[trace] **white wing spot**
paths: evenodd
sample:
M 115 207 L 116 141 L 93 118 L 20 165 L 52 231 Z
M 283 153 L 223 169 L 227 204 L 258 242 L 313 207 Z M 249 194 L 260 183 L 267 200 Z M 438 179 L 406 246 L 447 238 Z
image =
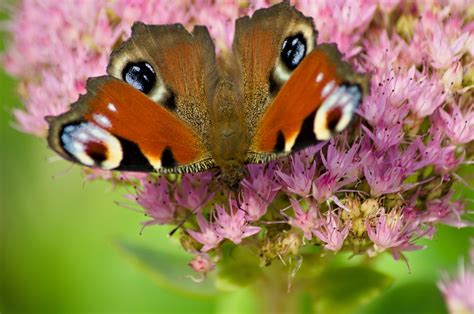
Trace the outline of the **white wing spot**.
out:
M 110 121 L 106 116 L 99 114 L 95 114 L 94 113 L 93 118 L 98 124 L 104 128 L 110 128 L 112 125 Z
M 113 112 L 116 112 L 117 110 L 114 104 L 113 103 L 109 103 L 107 106 L 108 109 Z
M 89 135 L 82 131 L 80 131 L 75 135 L 79 141 L 86 142 L 88 140 L 89 136 Z
M 324 74 L 323 73 L 319 73 L 316 77 L 315 82 L 316 80 L 316 84 L 317 83 L 321 82 L 324 77 Z
M 335 86 L 335 82 L 334 81 L 330 81 L 332 82 L 327 83 L 324 87 L 322 91 L 322 96 L 323 98 L 327 96 L 332 91 Z

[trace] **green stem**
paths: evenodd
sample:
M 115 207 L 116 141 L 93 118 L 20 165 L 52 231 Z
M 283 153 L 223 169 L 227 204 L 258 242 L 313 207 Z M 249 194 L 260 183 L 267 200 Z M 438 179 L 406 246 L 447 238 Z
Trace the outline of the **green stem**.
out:
M 298 305 L 299 293 L 294 289 L 288 292 L 287 278 L 267 278 L 261 281 L 256 287 L 257 304 L 259 305 L 259 313 L 271 314 L 278 313 L 299 313 L 299 303 Z

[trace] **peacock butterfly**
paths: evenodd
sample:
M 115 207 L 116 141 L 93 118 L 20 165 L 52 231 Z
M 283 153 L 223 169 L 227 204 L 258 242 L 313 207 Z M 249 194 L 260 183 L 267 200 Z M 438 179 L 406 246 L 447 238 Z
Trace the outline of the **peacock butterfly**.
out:
M 311 18 L 305 16 L 286 1 L 268 8 L 256 11 L 252 17 L 241 17 L 236 22 L 232 51 L 216 59 L 214 44 L 206 27 L 197 25 L 190 34 L 181 24 L 165 25 L 146 25 L 138 21 L 133 25 L 131 37 L 112 52 L 107 70 L 108 75 L 89 79 L 86 94 L 79 98 L 66 113 L 53 117 L 46 117 L 49 124 L 48 142 L 52 149 L 67 159 L 86 166 L 112 170 L 170 173 L 196 172 L 219 167 L 223 183 L 234 190 L 245 176 L 245 164 L 250 163 L 264 163 L 329 138 L 347 126 L 368 88 L 367 79 L 342 60 L 339 52 L 334 44 L 316 44 L 317 33 Z

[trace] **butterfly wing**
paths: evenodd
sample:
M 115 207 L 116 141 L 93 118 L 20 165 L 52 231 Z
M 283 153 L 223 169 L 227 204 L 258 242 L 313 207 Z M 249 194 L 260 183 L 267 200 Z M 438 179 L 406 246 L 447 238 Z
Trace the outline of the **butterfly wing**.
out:
M 87 166 L 118 170 L 174 172 L 191 172 L 204 170 L 214 166 L 214 162 L 210 154 L 208 141 L 209 117 L 207 109 L 207 84 L 211 84 L 216 77 L 214 47 L 206 27 L 196 27 L 192 33 L 187 32 L 182 25 L 147 25 L 137 22 L 132 29 L 132 36 L 112 53 L 108 69 L 109 76 L 91 79 L 87 86 L 87 93 L 71 106 L 71 110 L 57 117 L 49 117 L 50 128 L 48 137 L 50 146 L 65 158 Z
M 356 108 L 367 90 L 367 83 L 364 77 L 352 70 L 351 66 L 343 61 L 335 45 L 316 45 L 317 33 L 310 18 L 303 15 L 286 1 L 270 8 L 256 11 L 253 16 L 239 19 L 236 24 L 236 35 L 233 46 L 235 55 L 242 69 L 242 78 L 245 97 L 245 112 L 251 140 L 247 161 L 254 163 L 265 162 L 316 143 L 320 140 L 327 140 L 335 132 L 341 131 L 348 125 Z
M 322 44 L 310 53 L 295 70 L 291 77 L 281 89 L 262 117 L 252 142 L 250 158 L 266 158 L 257 154 L 285 154 L 296 151 L 323 140 L 328 140 L 336 132 L 340 132 L 348 126 L 356 109 L 362 100 L 363 94 L 367 92 L 367 83 L 365 77 L 353 71 L 348 63 L 342 61 L 341 56 L 335 45 Z

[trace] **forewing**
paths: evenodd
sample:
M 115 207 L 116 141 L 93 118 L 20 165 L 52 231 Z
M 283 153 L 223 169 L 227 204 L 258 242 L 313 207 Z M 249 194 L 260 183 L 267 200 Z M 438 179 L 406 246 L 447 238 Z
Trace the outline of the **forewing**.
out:
M 166 172 L 169 170 L 198 171 L 213 165 L 208 157 L 204 145 L 194 130 L 174 114 L 155 102 L 139 91 L 128 84 L 115 78 L 105 76 L 89 80 L 87 88 L 88 92 L 72 105 L 71 110 L 59 116 L 47 118 L 50 124 L 48 140 L 51 147 L 63 157 L 72 161 L 88 166 L 111 170 L 152 171 Z

